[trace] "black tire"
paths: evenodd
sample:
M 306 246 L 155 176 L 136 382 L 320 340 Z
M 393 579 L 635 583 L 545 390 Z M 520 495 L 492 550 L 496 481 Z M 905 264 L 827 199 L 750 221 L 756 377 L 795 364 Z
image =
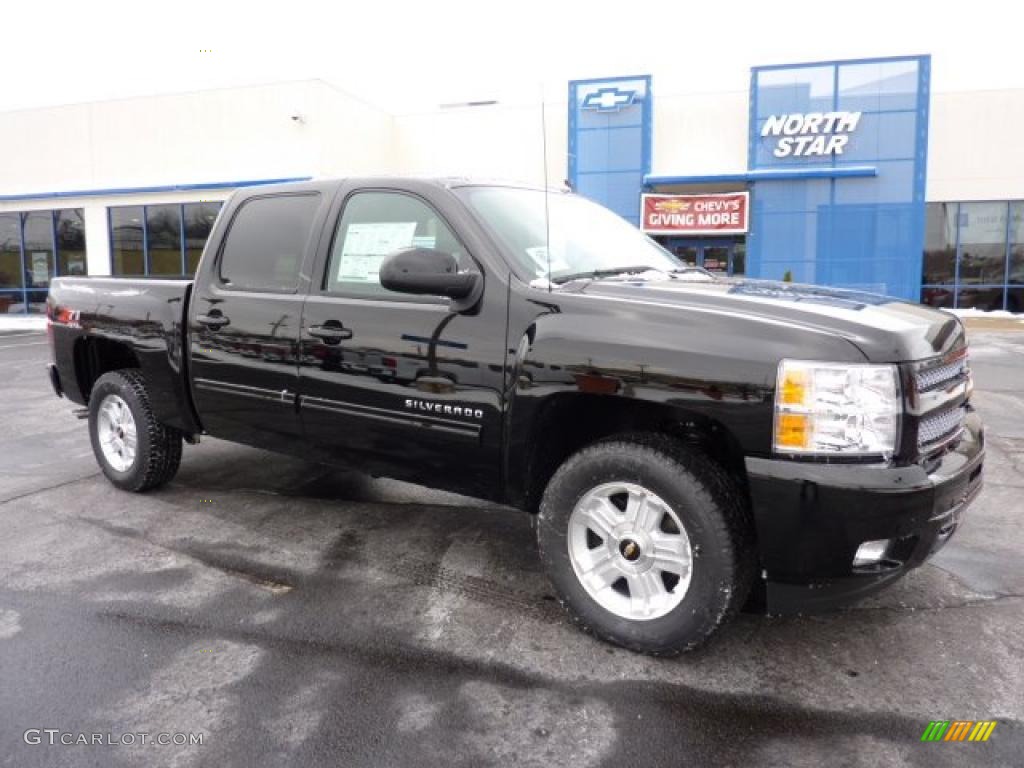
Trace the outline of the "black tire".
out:
M 94 453 L 102 470 L 110 482 L 123 490 L 141 492 L 156 488 L 170 481 L 178 470 L 182 454 L 182 435 L 180 431 L 162 424 L 156 420 L 151 409 L 142 372 L 136 369 L 125 369 L 107 373 L 100 377 L 92 388 L 89 401 L 89 432 Z M 120 471 L 107 460 L 100 446 L 98 417 L 100 407 L 107 395 L 117 395 L 126 403 L 134 419 L 137 431 L 137 446 L 133 463 L 125 471 Z
M 562 603 L 577 625 L 599 637 L 633 651 L 668 657 L 700 646 L 744 605 L 755 576 L 756 558 L 753 528 L 744 498 L 736 483 L 721 466 L 684 444 L 662 435 L 644 435 L 611 438 L 584 448 L 565 461 L 550 480 L 542 499 L 536 527 L 540 556 Z M 634 483 L 650 490 L 668 504 L 681 521 L 693 549 L 690 582 L 681 601 L 665 615 L 650 619 L 626 619 L 602 606 L 584 588 L 574 570 L 567 541 L 570 517 L 577 503 L 589 490 L 610 482 Z

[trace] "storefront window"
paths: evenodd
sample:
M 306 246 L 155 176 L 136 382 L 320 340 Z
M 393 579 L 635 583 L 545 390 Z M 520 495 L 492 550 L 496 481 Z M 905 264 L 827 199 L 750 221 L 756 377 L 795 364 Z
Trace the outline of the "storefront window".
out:
M 59 275 L 87 275 L 84 217 L 82 209 L 64 209 L 55 211 L 55 228 L 58 270 Z
M 0 289 L 7 288 L 16 288 L 20 290 L 23 284 L 21 273 L 21 258 L 20 225 L 18 214 L 0 214 Z
M 0 314 L 23 311 L 20 229 L 19 214 L 0 214 Z
M 23 214 L 25 285 L 27 289 L 48 289 L 50 278 L 54 272 L 53 215 L 51 211 L 39 211 Z
M 924 257 L 923 284 L 952 284 L 955 280 L 956 232 L 957 203 L 928 203 L 926 210 L 926 232 Z
M 52 211 L 39 211 L 22 214 L 23 240 L 23 263 L 25 279 L 27 310 L 34 313 L 44 312 L 46 295 L 50 279 L 54 271 L 53 216 Z
M 177 204 L 146 206 L 146 216 L 149 275 L 181 275 L 183 271 L 182 264 L 181 229 L 181 206 Z
M 113 275 L 142 275 L 146 273 L 144 254 L 144 214 L 142 206 L 111 208 L 109 212 L 110 218 L 112 269 Z
M 1010 204 L 1009 240 L 1008 283 L 1024 286 L 1024 201 L 1018 201 Z
M 1007 203 L 980 203 L 961 203 L 959 212 L 960 240 L 959 281 L 963 283 L 985 285 L 1004 284 L 1006 271 L 1006 245 Z
M 1024 312 L 1024 201 L 980 202 L 928 203 L 921 302 L 932 306 Z
M 216 203 L 205 202 L 184 204 L 184 221 L 186 266 L 188 274 L 194 274 L 204 247 L 220 209 L 221 203 Z
M 112 255 L 112 273 L 118 275 L 193 275 L 214 222 L 221 206 L 220 202 L 201 202 L 197 203 L 115 207 L 109 209 Z
M 1018 313 L 1024 312 L 1024 286 L 1020 287 L 1010 286 L 1007 291 L 1006 309 L 1011 312 Z

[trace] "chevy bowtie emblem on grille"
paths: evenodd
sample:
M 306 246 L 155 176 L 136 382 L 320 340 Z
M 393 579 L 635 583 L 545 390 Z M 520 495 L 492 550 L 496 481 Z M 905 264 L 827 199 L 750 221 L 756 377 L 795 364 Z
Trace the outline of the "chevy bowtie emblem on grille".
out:
M 465 406 L 442 403 L 409 398 L 405 400 L 404 404 L 406 409 L 426 412 L 438 415 L 468 417 L 478 419 L 482 419 L 483 415 L 482 409 Z
M 581 110 L 592 110 L 600 112 L 616 112 L 633 104 L 637 96 L 637 90 L 621 90 L 616 87 L 604 87 L 587 95 L 580 106 Z

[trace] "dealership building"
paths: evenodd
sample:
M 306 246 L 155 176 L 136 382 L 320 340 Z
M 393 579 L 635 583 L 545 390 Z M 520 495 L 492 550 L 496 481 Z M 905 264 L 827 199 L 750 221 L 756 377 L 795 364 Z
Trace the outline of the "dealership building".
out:
M 568 82 L 560 98 L 547 101 L 542 122 L 540 105 L 473 101 L 410 114 L 391 114 L 317 79 L 0 113 L 0 313 L 41 312 L 50 278 L 65 274 L 166 276 L 192 273 L 222 201 L 239 187 L 319 177 L 398 174 L 501 178 L 536 183 L 565 184 L 613 209 L 687 261 L 717 272 L 875 291 L 939 306 L 1024 311 L 1024 151 L 1017 133 L 1024 120 L 1024 89 L 952 92 L 933 87 L 932 70 L 943 62 L 919 55 L 752 67 L 749 80 L 721 93 L 662 93 L 655 76 L 634 73 Z

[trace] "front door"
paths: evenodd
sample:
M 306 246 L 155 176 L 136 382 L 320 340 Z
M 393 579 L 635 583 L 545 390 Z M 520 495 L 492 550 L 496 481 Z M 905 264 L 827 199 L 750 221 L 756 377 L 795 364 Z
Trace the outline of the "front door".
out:
M 301 267 L 311 259 L 318 231 L 328 204 L 317 191 L 248 197 L 227 212 L 226 238 L 210 245 L 212 257 L 205 260 L 192 298 L 189 322 L 191 374 L 195 401 L 204 429 L 216 437 L 300 453 L 302 431 L 295 400 L 298 390 L 298 341 L 304 292 L 309 282 L 300 280 Z M 316 216 L 322 205 L 324 214 Z
M 392 293 L 379 284 L 378 271 L 385 254 L 414 245 L 455 254 L 462 268 L 482 271 L 436 206 L 426 199 L 401 190 L 370 190 L 351 193 L 331 218 L 338 221 L 327 250 L 318 260 L 319 268 L 304 309 L 301 340 L 300 412 L 309 443 L 323 450 L 325 459 L 349 464 L 369 472 L 489 497 L 499 485 L 506 293 L 502 286 L 487 277 L 479 310 L 470 315 L 452 312 L 447 299 Z

